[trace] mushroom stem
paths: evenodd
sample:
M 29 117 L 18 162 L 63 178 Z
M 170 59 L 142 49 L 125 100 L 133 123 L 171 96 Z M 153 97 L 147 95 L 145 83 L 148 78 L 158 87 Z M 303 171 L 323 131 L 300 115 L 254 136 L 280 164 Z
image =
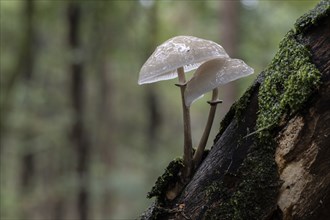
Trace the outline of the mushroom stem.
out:
M 180 87 L 181 92 L 181 96 L 183 112 L 184 135 L 184 150 L 183 159 L 184 167 L 183 174 L 184 182 L 188 180 L 191 174 L 193 165 L 192 160 L 193 155 L 192 152 L 192 144 L 191 131 L 190 112 L 190 108 L 185 105 L 185 99 L 184 95 L 186 87 L 186 81 L 183 67 L 181 67 L 177 69 L 179 81 L 179 84 L 175 84 Z
M 213 122 L 217 106 L 217 104 L 221 103 L 222 101 L 218 99 L 218 88 L 214 88 L 212 93 L 212 97 L 211 101 L 208 101 L 211 107 L 210 108 L 207 123 L 197 149 L 193 157 L 193 161 L 194 169 L 196 169 L 199 165 L 202 159 L 202 158 L 204 151 L 210 132 Z
M 178 76 L 178 80 L 180 85 L 184 85 L 186 82 L 185 76 L 184 69 L 185 68 L 181 67 L 177 69 Z

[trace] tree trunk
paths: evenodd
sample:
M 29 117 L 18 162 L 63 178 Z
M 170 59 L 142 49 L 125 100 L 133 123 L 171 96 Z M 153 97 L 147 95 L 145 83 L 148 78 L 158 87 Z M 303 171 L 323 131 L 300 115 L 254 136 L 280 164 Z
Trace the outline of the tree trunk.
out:
M 330 219 L 330 135 L 330 106 L 330 31 L 330 1 L 320 2 L 312 11 L 298 19 L 295 25 L 295 29 L 290 31 L 280 44 L 280 48 L 269 67 L 260 74 L 257 79 L 240 100 L 233 105 L 221 124 L 220 130 L 215 140 L 214 145 L 192 178 L 178 197 L 171 201 L 166 198 L 166 192 L 174 182 L 168 183 L 164 193 L 160 193 L 156 200 L 143 215 L 141 219 L 307 219 Z
M 145 101 L 146 110 L 148 117 L 148 139 L 149 143 L 146 145 L 149 146 L 148 152 L 151 156 L 157 147 L 158 139 L 159 139 L 158 135 L 162 117 L 161 111 L 159 103 L 159 98 L 155 88 L 153 85 L 148 85 L 146 90 Z M 149 57 L 153 50 L 157 46 L 158 24 L 158 3 L 156 0 L 151 7 L 146 10 L 148 18 L 148 23 L 147 30 L 148 36 L 147 34 L 146 57 L 145 61 Z
M 23 82 L 29 91 L 30 87 L 30 84 L 32 80 L 33 71 L 34 71 L 35 60 L 34 45 L 33 45 L 35 37 L 35 33 L 33 29 L 34 0 L 27 0 L 25 4 L 25 13 L 26 29 L 27 33 L 26 34 L 27 42 L 25 56 L 26 61 L 24 65 L 24 71 L 22 72 L 23 76 Z M 34 175 L 34 157 L 33 153 L 30 153 L 28 148 L 24 154 L 22 160 L 22 177 L 21 182 L 23 191 L 25 191 L 30 187 L 32 179 Z M 32 135 L 27 128 L 24 135 L 26 139 L 27 144 L 28 143 Z M 31 110 L 27 102 L 25 107 L 29 110 Z M 27 148 L 29 147 L 31 146 L 27 146 Z M 30 101 L 25 101 L 28 102 Z
M 112 1 L 98 1 L 93 4 L 94 7 L 89 7 L 90 12 L 93 16 L 91 24 L 92 32 L 89 41 L 92 42 L 92 48 L 89 54 L 93 54 L 93 58 L 90 62 L 95 72 L 93 80 L 95 81 L 96 95 L 97 99 L 93 99 L 93 101 L 90 105 L 97 107 L 93 113 L 96 117 L 96 122 L 93 127 L 94 145 L 91 154 L 95 154 L 98 161 L 108 173 L 113 171 L 112 170 L 116 156 L 116 145 L 114 140 L 115 134 L 116 128 L 117 130 L 114 100 L 116 89 L 116 85 L 113 78 L 113 59 L 110 58 L 115 48 L 114 37 L 115 39 L 115 27 L 113 23 L 108 21 L 114 20 L 114 11 L 118 10 L 116 3 Z M 95 200 L 99 200 L 101 205 L 96 208 L 95 212 L 102 213 L 102 216 L 111 216 L 114 205 L 113 192 L 110 188 L 104 190 Z M 99 174 L 103 176 L 105 174 L 101 173 Z M 96 41 L 93 39 L 99 39 Z
M 76 170 L 78 178 L 78 190 L 77 203 L 78 215 L 80 220 L 87 220 L 89 208 L 88 203 L 89 198 L 88 187 L 89 171 L 88 167 L 89 161 L 89 145 L 84 125 L 84 103 L 85 99 L 84 90 L 85 78 L 83 74 L 83 65 L 82 60 L 79 60 L 81 51 L 81 45 L 79 32 L 81 23 L 81 8 L 78 2 L 71 2 L 68 7 L 67 17 L 68 21 L 69 34 L 68 38 L 70 47 L 72 51 L 73 59 L 71 66 L 71 94 L 75 119 L 73 123 L 72 132 L 72 141 L 75 147 L 77 159 Z
M 27 112 L 33 112 L 31 101 L 31 84 L 33 81 L 33 73 L 34 71 L 36 54 L 34 49 L 35 47 L 34 43 L 36 35 L 34 28 L 35 4 L 34 0 L 27 0 L 24 5 L 24 14 L 23 18 L 26 26 L 25 33 L 24 46 L 23 59 L 21 72 L 17 72 L 18 75 L 22 73 L 22 82 L 27 92 L 24 95 L 24 107 Z M 36 175 L 36 155 L 32 152 L 31 147 L 31 141 L 35 136 L 36 134 L 28 128 L 32 125 L 28 122 L 25 123 L 27 124 L 21 128 L 23 128 L 22 132 L 24 137 L 25 144 L 23 150 L 21 161 L 21 173 L 20 178 L 22 194 L 23 201 L 27 200 L 30 191 L 32 190 Z M 22 212 L 21 214 L 23 218 L 28 218 L 32 216 L 32 214 L 26 207 L 23 202 Z

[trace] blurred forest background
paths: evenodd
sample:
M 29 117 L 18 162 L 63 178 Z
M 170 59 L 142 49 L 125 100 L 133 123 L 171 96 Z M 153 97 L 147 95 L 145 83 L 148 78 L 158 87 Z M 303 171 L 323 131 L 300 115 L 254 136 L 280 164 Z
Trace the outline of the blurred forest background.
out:
M 262 0 L 218 1 L 214 0 L 196 1 L 110 0 L 106 1 L 34 0 L 0 0 L 1 51 L 1 128 L 0 163 L 1 167 L 0 220 L 131 219 L 138 217 L 151 202 L 145 196 L 169 162 L 183 153 L 182 115 L 179 90 L 173 85 L 177 80 L 165 81 L 150 85 L 138 86 L 137 81 L 140 68 L 158 44 L 176 35 L 191 35 L 212 40 L 222 45 L 232 57 L 242 59 L 255 69 L 255 75 L 235 82 L 222 88 L 221 97 L 225 102 L 220 106 L 208 144 L 209 148 L 219 127 L 219 122 L 233 101 L 237 99 L 251 83 L 259 72 L 266 67 L 275 53 L 281 39 L 292 26 L 297 18 L 315 5 L 318 1 L 272 1 Z M 198 142 L 205 124 L 208 112 L 207 97 L 195 102 L 191 110 L 194 145 Z

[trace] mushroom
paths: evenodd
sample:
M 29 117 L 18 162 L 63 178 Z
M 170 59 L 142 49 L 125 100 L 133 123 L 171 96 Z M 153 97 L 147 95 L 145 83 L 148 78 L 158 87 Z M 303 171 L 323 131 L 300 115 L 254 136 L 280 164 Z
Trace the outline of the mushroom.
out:
M 177 69 L 183 68 L 184 72 L 188 72 L 192 70 L 197 69 L 200 65 L 206 61 L 211 60 L 216 58 L 229 57 L 225 51 L 222 46 L 212 41 L 207 40 L 191 36 L 176 36 L 166 41 L 162 44 L 156 48 L 156 49 L 142 67 L 139 76 L 138 85 L 156 82 L 163 80 L 173 79 L 177 77 L 178 75 Z M 180 75 L 179 77 L 179 83 L 180 81 Z M 181 77 L 181 81 L 183 80 Z
M 212 60 L 211 60 L 204 63 L 198 68 L 191 79 L 187 83 L 185 93 L 185 105 L 189 106 L 196 100 L 203 95 L 203 94 L 212 90 L 212 97 L 210 101 L 207 102 L 211 105 L 210 109 L 209 114 L 206 126 L 203 134 L 199 144 L 195 153 L 193 157 L 193 165 L 195 169 L 198 166 L 201 160 L 208 138 L 213 122 L 217 104 L 222 102 L 218 98 L 218 87 L 229 82 L 237 79 L 243 77 L 253 74 L 254 70 L 246 64 L 241 60 L 237 59 L 225 58 L 217 58 Z
M 186 85 L 185 72 L 193 70 L 199 67 L 204 62 L 217 58 L 230 58 L 222 47 L 214 42 L 207 40 L 191 36 L 177 36 L 168 40 L 156 48 L 156 49 L 142 67 L 139 76 L 138 84 L 152 83 L 158 81 L 172 79 L 178 77 L 178 84 L 175 85 L 180 86 L 183 112 L 184 134 L 184 152 L 183 159 L 184 167 L 183 174 L 184 180 L 189 179 L 192 171 L 192 144 L 191 135 L 190 114 L 189 105 L 186 105 L 185 96 Z

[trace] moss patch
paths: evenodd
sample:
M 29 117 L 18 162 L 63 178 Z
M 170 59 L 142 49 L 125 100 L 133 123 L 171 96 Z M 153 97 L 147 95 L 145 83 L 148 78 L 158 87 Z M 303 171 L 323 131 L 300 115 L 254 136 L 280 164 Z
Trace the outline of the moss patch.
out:
M 274 129 L 278 127 L 283 118 L 290 117 L 298 112 L 310 98 L 320 83 L 321 74 L 312 62 L 310 53 L 305 46 L 296 41 L 294 31 L 290 31 L 282 41 L 278 52 L 275 56 L 272 62 L 264 72 L 265 78 L 259 90 L 258 98 L 259 108 L 259 112 L 256 124 L 257 136 L 256 134 L 254 144 L 250 149 L 249 154 L 241 166 L 237 174 L 243 181 L 238 183 L 235 187 L 235 191 L 228 199 L 222 198 L 222 203 L 217 205 L 217 209 L 214 208 L 210 211 L 206 213 L 206 219 L 218 219 L 220 215 L 222 219 L 262 219 L 266 217 L 267 209 L 271 209 L 276 200 L 278 189 L 280 185 L 277 173 L 277 167 L 274 158 L 276 146 L 274 139 L 275 134 Z M 297 25 L 304 30 L 329 11 L 329 1 L 324 1 L 319 4 L 320 9 L 316 9 L 312 10 L 311 14 L 304 16 L 297 21 Z M 217 184 L 215 193 L 225 195 L 230 189 L 222 184 Z M 244 97 L 241 102 L 243 107 L 236 107 L 235 115 L 231 114 L 230 118 L 236 117 L 248 102 Z M 206 193 L 210 196 L 212 196 L 214 185 Z M 248 100 L 251 92 L 248 92 L 247 98 Z M 228 126 L 228 122 L 225 122 L 226 126 Z M 261 189 L 263 193 L 258 193 Z M 314 14 L 316 12 L 321 14 Z
M 177 158 L 170 162 L 166 169 L 165 170 L 164 174 L 157 179 L 155 184 L 152 188 L 150 192 L 148 192 L 147 197 L 148 198 L 156 197 L 157 199 L 158 200 L 164 198 L 166 198 L 166 191 L 173 185 L 180 180 L 179 173 L 182 170 L 183 166 L 183 162 L 182 158 Z
M 304 15 L 297 20 L 295 24 L 295 33 L 298 34 L 303 32 L 313 25 L 317 25 L 318 21 L 324 17 L 329 15 L 330 11 L 330 1 L 328 0 L 323 0 L 313 9 L 308 13 Z
M 280 121 L 281 117 L 287 115 L 291 115 L 297 112 L 307 100 L 319 83 L 321 74 L 311 61 L 309 51 L 301 44 L 296 41 L 292 31 L 290 31 L 280 45 L 280 50 L 275 56 L 271 64 L 266 71 L 266 77 L 260 89 L 258 98 L 259 104 L 259 113 L 257 121 L 257 129 L 268 128 L 274 128 Z M 260 132 L 261 135 L 266 132 Z

